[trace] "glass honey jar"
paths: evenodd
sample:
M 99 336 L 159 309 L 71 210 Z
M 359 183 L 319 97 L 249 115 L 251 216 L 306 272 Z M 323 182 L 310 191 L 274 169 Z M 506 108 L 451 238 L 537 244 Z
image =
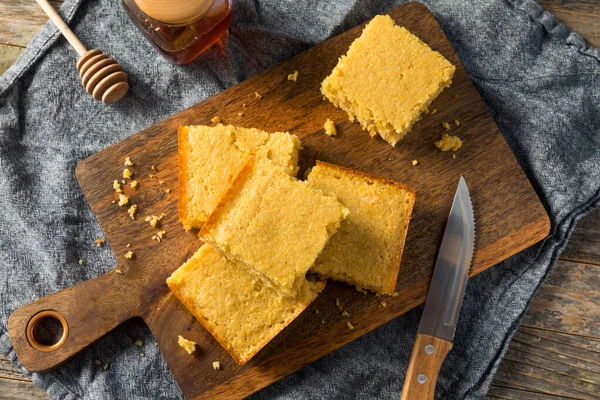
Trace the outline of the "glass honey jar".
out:
M 154 46 L 166 59 L 175 64 L 185 64 L 190 62 L 212 45 L 218 41 L 226 34 L 233 17 L 233 0 L 122 0 L 124 7 L 130 18 Z

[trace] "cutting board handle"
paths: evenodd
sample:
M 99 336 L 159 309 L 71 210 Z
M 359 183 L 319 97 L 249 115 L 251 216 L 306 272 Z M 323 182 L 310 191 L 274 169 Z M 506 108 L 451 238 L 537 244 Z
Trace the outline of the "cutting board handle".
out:
M 116 269 L 109 273 L 45 297 L 19 308 L 12 313 L 8 320 L 8 333 L 20 363 L 31 372 L 38 372 L 57 366 L 95 341 L 126 320 L 135 316 L 140 304 L 125 293 L 131 291 L 126 283 L 126 275 L 115 273 Z M 45 318 L 56 319 L 62 326 L 62 335 L 58 342 L 46 344 L 36 339 L 36 327 Z

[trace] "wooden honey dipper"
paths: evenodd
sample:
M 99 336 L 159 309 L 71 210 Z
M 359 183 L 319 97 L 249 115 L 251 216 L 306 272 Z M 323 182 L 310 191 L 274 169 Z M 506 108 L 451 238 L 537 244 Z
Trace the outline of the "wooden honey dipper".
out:
M 119 64 L 114 59 L 109 57 L 97 49 L 87 50 L 50 4 L 47 0 L 36 0 L 40 6 L 57 27 L 72 46 L 76 50 L 80 57 L 76 65 L 85 90 L 96 100 L 101 101 L 106 104 L 111 104 L 116 102 L 125 96 L 129 88 L 127 75 Z

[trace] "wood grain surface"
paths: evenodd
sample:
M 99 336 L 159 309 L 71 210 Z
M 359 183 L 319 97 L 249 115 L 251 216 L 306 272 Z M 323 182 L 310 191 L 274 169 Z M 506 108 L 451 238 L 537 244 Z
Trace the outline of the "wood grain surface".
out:
M 121 274 L 113 272 L 39 300 L 15 311 L 8 321 L 9 333 L 20 362 L 32 371 L 47 369 L 62 362 L 120 323 L 134 316 L 141 316 L 149 326 L 186 398 L 241 398 L 321 357 L 405 312 L 424 301 L 437 251 L 459 176 L 465 177 L 470 189 L 477 220 L 477 241 L 471 273 L 476 274 L 545 237 L 550 227 L 547 214 L 434 18 L 424 6 L 413 2 L 399 7 L 390 12 L 393 18 L 443 54 L 457 67 L 452 86 L 438 97 L 430 108 L 439 110 L 435 115 L 427 115 L 415 125 L 411 134 L 396 149 L 380 139 L 373 140 L 356 124 L 350 123 L 344 113 L 323 100 L 319 87 L 353 40 L 361 34 L 362 25 L 335 37 L 282 64 L 252 78 L 84 160 L 76 169 L 76 177 L 116 256 Z M 347 285 L 331 283 L 312 305 L 246 365 L 239 367 L 168 290 L 164 280 L 200 246 L 195 232 L 185 232 L 177 218 L 177 127 L 181 124 L 209 124 L 212 117 L 217 114 L 227 123 L 273 131 L 291 131 L 303 141 L 300 175 L 318 159 L 406 183 L 416 189 L 417 197 L 397 286 L 398 296 L 387 299 L 387 308 L 380 307 L 380 300 L 372 295 L 363 295 Z M 67 319 L 71 332 L 64 346 L 55 351 L 43 353 L 34 349 L 25 338 L 25 328 L 32 315 L 47 309 L 56 310 Z M 118 198 L 112 187 L 113 180 L 121 178 L 124 158 L 131 157 L 135 165 L 132 169 L 140 185 L 139 190 L 124 186 L 131 203 L 139 205 L 139 217 L 133 222 L 124 209 L 113 203 Z M 450 154 L 440 152 L 431 144 L 443 133 L 442 121 L 461 121 L 452 131 L 465 141 L 455 160 Z M 144 216 L 164 214 L 160 228 L 168 232 L 161 244 L 149 238 L 159 230 L 144 222 Z M 192 358 L 178 346 L 176 338 L 179 333 L 196 342 L 201 350 Z M 336 121 L 338 136 L 332 139 L 323 133 L 323 123 L 328 117 Z M 350 330 L 336 305 L 336 298 L 340 299 L 355 328 Z M 298 82 L 288 81 L 287 74 L 299 71 Z M 223 369 L 214 372 L 211 362 L 220 360 Z M 128 261 L 123 256 L 130 249 L 136 255 Z M 156 178 L 150 177 L 151 165 L 157 166 Z M 416 167 L 411 162 L 414 158 L 420 161 Z
M 600 288 L 589 291 L 580 291 L 580 297 L 590 299 L 590 306 L 582 310 L 559 306 L 564 296 L 558 296 L 553 300 L 557 303 L 552 312 L 540 310 L 527 316 L 528 323 L 541 328 L 522 326 L 518 332 L 532 331 L 538 334 L 554 334 L 552 341 L 539 341 L 538 351 L 543 354 L 552 354 L 555 344 L 566 346 L 560 354 L 564 357 L 578 358 L 578 350 L 593 356 L 598 350 L 599 337 L 579 336 L 568 325 L 562 324 L 565 332 L 548 330 L 541 327 L 553 326 L 560 329 L 554 321 L 566 315 L 574 321 L 600 316 L 600 302 L 596 301 Z M 574 377 L 567 375 L 554 375 L 550 378 L 539 379 L 533 374 L 527 373 L 534 367 L 525 361 L 512 361 L 508 360 L 503 363 L 488 395 L 489 399 L 551 399 L 561 399 L 586 398 L 568 388 Z M 591 44 L 600 45 L 600 29 L 597 18 L 589 18 L 600 13 L 600 0 L 543 0 L 539 2 L 547 9 L 551 11 L 569 27 L 582 34 Z M 27 31 L 20 42 L 23 47 L 46 21 L 40 10 L 31 7 L 31 2 L 23 0 L 5 0 L 0 3 L 0 32 L 7 37 L 20 37 L 15 32 Z M 600 235 L 597 228 L 600 220 L 600 210 L 583 219 L 575 230 L 564 256 L 570 260 L 600 265 Z M 48 399 L 48 395 L 31 383 L 27 377 L 9 363 L 6 358 L 0 355 L 0 399 Z M 22 51 L 19 47 L 0 45 L 0 58 L 3 63 L 0 67 L 0 74 L 11 64 Z M 562 279 L 570 279 L 555 268 L 548 279 L 554 281 L 553 287 L 558 291 L 562 285 Z M 561 385 L 568 395 L 562 396 L 550 394 L 548 388 L 551 383 Z M 540 368 L 551 372 L 554 365 L 543 358 L 535 365 Z M 8 6 L 20 8 L 9 18 L 5 18 L 8 14 L 4 12 Z M 580 366 L 583 372 L 587 369 L 587 365 L 585 361 Z M 17 44 L 17 42 L 4 39 L 3 43 Z M 512 368 L 504 368 L 509 362 Z M 595 382 L 600 382 L 600 378 L 596 377 Z M 31 14 L 27 14 L 26 10 L 30 10 Z

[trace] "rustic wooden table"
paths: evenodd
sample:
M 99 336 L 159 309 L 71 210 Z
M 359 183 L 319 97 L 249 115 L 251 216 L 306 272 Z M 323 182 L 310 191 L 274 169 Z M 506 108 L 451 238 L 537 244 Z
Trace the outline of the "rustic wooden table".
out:
M 600 399 L 600 209 L 581 221 L 575 231 L 568 246 L 546 281 L 534 298 L 521 326 L 512 341 L 488 395 L 489 399 L 533 400 L 538 399 Z M 34 1 L 26 0 L 1 0 L 0 7 L 0 74 L 13 64 L 33 36 L 47 20 Z M 541 4 L 572 29 L 580 33 L 591 45 L 600 46 L 600 0 L 540 0 Z M 37 387 L 5 358 L 0 355 L 0 399 L 48 399 L 47 394 Z M 63 0 L 50 0 L 56 8 Z

